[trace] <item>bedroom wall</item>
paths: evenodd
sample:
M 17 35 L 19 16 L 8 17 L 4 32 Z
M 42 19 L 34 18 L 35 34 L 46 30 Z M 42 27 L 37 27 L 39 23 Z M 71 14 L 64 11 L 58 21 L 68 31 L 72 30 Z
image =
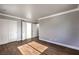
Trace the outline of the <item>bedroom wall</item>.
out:
M 79 11 L 75 11 L 77 12 L 74 12 L 62 15 L 58 16 L 45 19 L 40 20 L 39 25 L 39 39 L 45 41 L 50 42 L 56 44 L 57 44 L 68 47 L 75 49 L 78 49 L 79 51 Z

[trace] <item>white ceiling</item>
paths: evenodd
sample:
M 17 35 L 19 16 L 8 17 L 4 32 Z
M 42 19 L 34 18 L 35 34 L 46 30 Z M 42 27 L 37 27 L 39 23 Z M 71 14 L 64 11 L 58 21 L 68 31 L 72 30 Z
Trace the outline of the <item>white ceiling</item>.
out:
M 2 13 L 15 16 L 21 17 L 27 19 L 27 18 L 33 20 L 38 20 L 39 18 L 53 14 L 65 11 L 75 8 L 77 8 L 77 5 L 73 4 L 75 5 L 71 4 L 3 4 L 1 5 L 0 6 L 0 13 Z

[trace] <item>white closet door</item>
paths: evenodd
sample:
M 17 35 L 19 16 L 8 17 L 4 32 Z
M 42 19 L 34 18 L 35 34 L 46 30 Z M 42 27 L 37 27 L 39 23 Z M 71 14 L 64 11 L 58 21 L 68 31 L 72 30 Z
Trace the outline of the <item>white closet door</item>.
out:
M 33 34 L 32 32 L 32 37 L 37 37 L 37 28 L 38 30 L 37 24 L 32 24 Z
M 15 41 L 17 40 L 17 21 L 10 21 L 9 24 L 9 41 L 12 41 L 10 42 Z
M 32 24 L 30 23 L 26 23 L 27 25 L 27 39 L 32 38 Z
M 28 39 L 31 38 L 32 34 L 32 28 L 31 23 L 23 22 L 22 25 L 23 23 L 22 30 L 22 40 Z
M 4 19 L 0 19 L 0 44 L 3 44 L 15 41 L 17 40 L 17 21 L 9 20 Z
M 26 22 L 23 22 L 22 25 L 22 40 L 28 39 L 27 38 L 27 26 Z

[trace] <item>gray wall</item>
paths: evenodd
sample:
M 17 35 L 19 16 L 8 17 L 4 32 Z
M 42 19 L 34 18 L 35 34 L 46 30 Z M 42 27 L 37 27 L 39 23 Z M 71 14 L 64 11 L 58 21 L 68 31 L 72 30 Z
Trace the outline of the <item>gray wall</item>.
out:
M 72 48 L 77 49 L 79 50 L 79 11 L 77 11 L 75 12 L 69 13 L 67 14 L 54 17 L 46 19 L 40 20 L 39 25 L 40 23 L 39 35 L 39 39 L 42 40 L 53 43 L 65 46 Z

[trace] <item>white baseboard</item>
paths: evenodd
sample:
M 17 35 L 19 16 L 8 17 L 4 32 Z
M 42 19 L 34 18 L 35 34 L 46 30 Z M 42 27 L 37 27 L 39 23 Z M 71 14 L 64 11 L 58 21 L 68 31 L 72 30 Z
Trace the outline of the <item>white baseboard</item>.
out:
M 21 39 L 16 39 L 18 40 L 8 41 L 0 42 L 0 46 L 1 45 L 9 43 L 17 41 L 21 41 Z M 22 40 L 22 41 L 32 39 L 38 37 L 36 36 L 31 38 L 30 38 Z
M 70 48 L 77 50 L 79 50 L 79 47 L 72 46 L 65 44 L 60 43 L 56 42 L 49 41 L 44 39 L 38 39 L 40 40 L 52 43 L 58 45 Z

